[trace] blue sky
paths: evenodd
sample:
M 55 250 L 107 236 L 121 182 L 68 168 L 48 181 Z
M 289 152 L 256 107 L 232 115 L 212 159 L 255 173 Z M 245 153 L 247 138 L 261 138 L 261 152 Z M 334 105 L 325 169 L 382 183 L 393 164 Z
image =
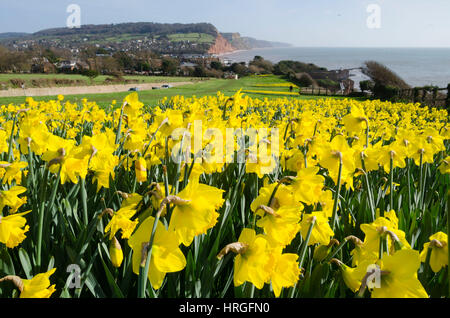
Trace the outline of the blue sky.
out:
M 450 47 L 450 1 L 444 0 L 285 0 L 125 0 L 0 0 L 0 32 L 33 32 L 50 27 L 64 27 L 68 16 L 66 9 L 69 4 L 78 4 L 81 8 L 81 24 L 104 24 L 128 22 L 150 22 L 181 23 L 210 22 L 223 32 L 239 32 L 243 35 L 267 40 L 287 42 L 299 46 L 394 47 Z M 381 10 L 380 15 L 381 28 L 377 29 L 369 29 L 366 22 L 370 14 L 366 10 L 369 4 L 378 4 Z

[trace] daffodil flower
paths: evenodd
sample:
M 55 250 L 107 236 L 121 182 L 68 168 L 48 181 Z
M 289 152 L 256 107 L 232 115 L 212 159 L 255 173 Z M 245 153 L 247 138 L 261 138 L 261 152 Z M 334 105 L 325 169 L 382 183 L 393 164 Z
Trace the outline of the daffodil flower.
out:
M 315 224 L 312 230 L 310 238 L 308 245 L 313 245 L 318 243 L 322 245 L 328 245 L 331 239 L 335 235 L 329 224 L 328 219 L 324 211 L 317 211 L 310 214 L 304 213 L 302 219 L 300 223 L 300 233 L 305 240 L 310 226 L 315 217 Z
M 219 253 L 218 258 L 221 258 L 230 251 L 237 253 L 234 263 L 234 286 L 239 286 L 247 281 L 252 283 L 257 289 L 262 289 L 265 283 L 270 281 L 270 276 L 272 272 L 273 264 L 271 261 L 271 257 L 269 244 L 264 235 L 259 234 L 257 235 L 253 229 L 244 228 L 239 237 L 238 242 L 229 244 Z
M 208 229 L 212 228 L 216 223 L 219 215 L 216 211 L 221 207 L 224 201 L 222 197 L 224 191 L 208 185 L 202 184 L 195 180 L 191 180 L 185 188 L 177 194 L 177 198 L 181 199 L 174 206 L 170 220 L 169 226 L 169 230 L 175 231 L 179 238 L 180 242 L 186 246 L 191 244 L 195 236 L 206 233 Z
M 448 235 L 442 232 L 437 232 L 437 233 L 429 237 L 430 241 L 424 244 L 423 249 L 420 255 L 422 263 L 426 261 L 427 255 L 430 251 L 431 253 L 429 263 L 432 270 L 436 273 L 440 271 L 443 267 L 448 266 Z
M 22 280 L 23 284 L 23 289 L 20 294 L 19 298 L 48 298 L 56 291 L 55 286 L 50 283 L 49 277 L 55 273 L 56 269 L 57 268 L 53 268 L 53 269 L 45 273 L 41 273 L 35 276 L 31 280 L 24 279 Z
M 280 296 L 282 288 L 286 288 L 295 286 L 299 278 L 300 271 L 297 254 L 287 253 L 283 254 L 280 248 L 276 248 L 274 252 L 271 255 L 272 260 L 273 264 L 273 268 L 270 279 L 275 296 L 278 297 Z
M 110 232 L 110 240 L 112 240 L 116 233 L 120 230 L 122 230 L 122 239 L 126 239 L 130 237 L 138 223 L 139 223 L 138 219 L 132 221 L 131 219 L 136 213 L 136 205 L 127 205 L 116 212 L 112 212 L 112 218 L 108 224 L 105 228 L 105 233 Z
M 153 243 L 149 268 L 148 277 L 154 289 L 159 289 L 163 283 L 166 273 L 169 273 L 181 271 L 186 265 L 186 260 L 183 254 L 179 248 L 179 242 L 176 233 L 170 230 L 166 230 L 162 223 L 158 221 L 154 238 Z M 146 251 L 155 218 L 148 216 L 140 225 L 134 234 L 129 238 L 128 243 L 133 250 L 132 262 L 133 272 L 138 275 L 142 261 L 146 259 Z
M 19 245 L 26 237 L 25 233 L 29 230 L 29 226 L 26 224 L 27 220 L 23 216 L 31 212 L 32 211 L 27 211 L 27 212 L 12 214 L 8 216 L 4 217 L 0 215 L 0 242 L 4 244 L 9 248 L 13 248 Z
M 8 190 L 4 191 L 0 191 L 0 212 L 2 211 L 5 206 L 7 206 L 11 208 L 10 213 L 16 213 L 19 208 L 28 201 L 26 196 L 20 198 L 17 196 L 27 191 L 28 190 L 24 187 L 20 186 L 14 186 Z

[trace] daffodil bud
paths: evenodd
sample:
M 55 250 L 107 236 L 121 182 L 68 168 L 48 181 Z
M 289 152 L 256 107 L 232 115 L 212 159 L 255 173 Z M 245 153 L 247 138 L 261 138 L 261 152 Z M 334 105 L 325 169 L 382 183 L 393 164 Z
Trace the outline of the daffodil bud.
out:
M 147 179 L 147 166 L 146 162 L 144 158 L 139 158 L 135 163 L 135 168 L 136 178 L 138 182 L 145 182 Z
M 330 250 L 331 249 L 327 246 L 325 245 L 321 245 L 314 249 L 313 259 L 318 262 L 320 262 L 324 260 L 327 256 Z
M 114 267 L 118 268 L 121 266 L 123 259 L 123 252 L 120 244 L 115 236 L 114 236 L 110 243 L 109 252 L 111 261 Z

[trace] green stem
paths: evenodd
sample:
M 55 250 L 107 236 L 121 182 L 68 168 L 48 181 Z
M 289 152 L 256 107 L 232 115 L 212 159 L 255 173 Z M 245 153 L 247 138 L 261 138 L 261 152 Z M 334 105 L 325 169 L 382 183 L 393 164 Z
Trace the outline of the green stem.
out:
M 363 167 L 364 174 L 365 184 L 368 196 L 369 205 L 371 210 L 372 219 L 371 221 L 373 222 L 375 220 L 376 216 L 375 204 L 373 198 L 372 189 L 371 189 L 369 180 L 368 173 L 366 170 L 365 163 L 363 157 L 361 157 L 362 169 Z
M 419 208 L 421 208 L 421 200 L 423 188 L 423 155 L 421 152 L 420 157 L 420 167 L 419 184 Z
M 390 162 L 390 176 L 389 180 L 390 186 L 390 210 L 394 210 L 394 196 L 393 179 L 393 158 L 391 155 Z M 381 216 L 385 215 L 384 214 L 384 212 L 385 211 L 381 212 Z
M 342 167 L 343 166 L 342 159 L 340 159 L 339 166 L 338 178 L 337 183 L 337 188 L 336 188 L 334 204 L 333 209 L 331 222 L 333 231 L 334 231 L 337 217 L 337 211 L 339 199 L 341 185 Z
M 30 175 L 29 180 L 31 180 L 31 186 L 32 184 L 34 189 L 35 181 L 34 172 L 33 159 L 33 155 L 31 151 L 30 145 L 28 145 L 28 165 Z M 28 183 L 28 187 L 30 187 L 30 183 Z
M 53 207 L 54 200 L 55 200 L 58 188 L 61 177 L 61 170 L 62 168 L 61 165 L 58 171 L 58 174 L 53 187 L 50 199 L 48 205 L 47 210 L 50 211 Z
M 305 260 L 306 252 L 312 231 L 316 221 L 314 217 L 311 223 L 301 249 L 299 255 L 299 268 L 301 269 Z M 295 284 L 290 293 L 289 297 L 293 299 L 294 295 L 296 288 L 297 284 Z
M 428 165 L 424 164 L 424 172 L 422 185 L 423 191 L 422 189 L 421 200 L 421 208 L 424 212 L 425 208 L 425 204 L 426 182 L 428 171 Z
M 44 178 L 40 194 L 40 200 L 39 215 L 38 228 L 36 253 L 36 265 L 38 273 L 40 271 L 41 263 L 42 244 L 43 228 L 45 208 L 47 182 L 49 174 L 49 171 L 47 167 L 45 167 L 44 174 Z
M 348 242 L 348 239 L 344 239 L 339 245 L 334 252 L 329 254 L 329 255 L 321 262 L 325 264 L 327 263 L 333 258 L 335 257 L 340 250 L 342 250 L 343 246 Z
M 411 213 L 412 209 L 412 205 L 411 190 L 411 184 L 410 167 L 410 159 L 406 159 L 407 161 L 407 173 L 408 191 L 408 204 L 409 210 Z
M 307 152 L 308 150 L 306 145 L 305 148 L 305 149 L 303 153 L 304 157 L 304 163 L 306 169 L 308 167 L 307 162 Z
M 120 117 L 119 118 L 118 129 L 116 135 L 115 144 L 118 144 L 120 139 L 121 132 L 122 120 L 124 112 L 124 106 L 127 104 L 125 103 L 124 103 L 121 109 Z
M 145 264 L 141 263 L 139 272 L 138 293 L 138 298 L 145 298 L 146 284 L 147 284 L 149 268 L 150 260 L 151 262 L 152 247 L 157 226 L 160 217 L 160 213 L 157 213 L 154 221 L 152 230 L 150 238 L 147 249 L 148 249 Z
M 80 179 L 80 189 L 81 197 L 83 212 L 83 221 L 86 226 L 88 225 L 88 217 L 87 198 L 86 187 L 85 183 L 85 179 L 81 178 Z
M 9 142 L 9 146 L 7 158 L 7 161 L 10 162 L 14 159 L 13 156 L 13 148 L 14 130 L 19 112 L 18 111 L 14 117 L 12 126 L 11 131 Z
M 384 245 L 384 241 L 383 237 L 380 237 L 379 242 L 379 259 L 382 259 L 383 255 Z
M 430 262 L 432 250 L 432 248 L 433 247 L 429 246 L 427 251 L 426 258 L 424 265 L 424 271 L 423 276 L 425 281 L 426 280 L 429 274 L 430 270 Z

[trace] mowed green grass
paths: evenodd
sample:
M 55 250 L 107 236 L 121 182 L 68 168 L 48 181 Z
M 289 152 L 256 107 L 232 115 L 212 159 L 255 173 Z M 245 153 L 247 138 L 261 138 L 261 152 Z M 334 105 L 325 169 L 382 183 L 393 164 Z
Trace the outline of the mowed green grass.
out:
M 168 37 L 170 41 L 175 42 L 184 41 L 188 41 L 196 43 L 213 43 L 216 39 L 211 35 L 203 33 L 174 33 L 176 34 L 171 34 L 166 37 Z
M 32 84 L 32 80 L 37 80 L 41 79 L 46 80 L 60 79 L 64 79 L 76 81 L 77 80 L 82 81 L 84 85 L 91 85 L 90 79 L 85 76 L 78 74 L 0 74 L 0 84 L 5 84 L 6 87 L 13 88 L 13 84 L 9 81 L 12 79 L 20 79 L 26 82 L 25 83 L 26 87 L 30 88 L 34 87 Z M 149 76 L 131 75 L 122 77 L 126 80 L 130 80 L 137 81 L 137 83 L 156 83 L 177 82 L 190 81 L 195 80 L 194 78 L 180 77 L 158 76 Z M 105 81 L 107 78 L 111 78 L 111 76 L 101 75 L 93 79 L 92 84 L 97 85 L 106 85 Z
M 138 92 L 140 101 L 148 105 L 156 105 L 165 97 L 170 98 L 177 95 L 181 95 L 186 97 L 190 97 L 194 96 L 198 97 L 216 95 L 218 91 L 228 96 L 232 96 L 240 89 L 254 89 L 256 84 L 290 83 L 281 77 L 277 76 L 260 77 L 256 76 L 250 76 L 244 77 L 238 80 L 226 79 L 212 79 L 200 81 L 194 84 L 185 85 L 168 89 L 163 89 L 143 91 Z M 95 101 L 100 107 L 106 107 L 110 105 L 113 100 L 116 100 L 119 106 L 122 101 L 130 92 L 123 92 L 119 93 L 94 94 L 72 95 L 66 95 L 65 100 L 72 102 L 80 102 L 84 97 L 91 101 Z M 321 99 L 325 96 L 314 96 L 304 95 L 294 96 L 283 95 L 246 93 L 245 95 L 255 98 L 262 99 L 266 98 L 271 99 L 277 98 L 300 99 Z M 6 97 L 0 99 L 0 105 L 6 105 L 10 103 L 19 104 L 25 103 L 26 97 Z M 58 96 L 40 96 L 33 99 L 38 100 L 46 100 L 56 99 Z M 284 88 L 277 87 L 276 91 L 289 91 L 288 87 Z M 333 97 L 341 99 L 345 97 Z

